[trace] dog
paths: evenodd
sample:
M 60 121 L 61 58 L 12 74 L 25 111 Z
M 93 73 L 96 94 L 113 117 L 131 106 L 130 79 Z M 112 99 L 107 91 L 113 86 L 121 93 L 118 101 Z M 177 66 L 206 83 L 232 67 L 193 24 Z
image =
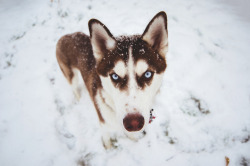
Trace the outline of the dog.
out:
M 114 37 L 106 26 L 97 19 L 91 19 L 88 24 L 89 28 L 90 36 L 80 32 L 66 35 L 60 38 L 56 47 L 56 57 L 61 70 L 68 81 L 73 88 L 74 93 L 77 98 L 80 98 L 80 93 L 78 88 L 78 73 L 80 73 L 95 107 L 100 123 L 102 134 L 102 139 L 104 147 L 108 149 L 112 147 L 112 140 L 116 133 L 123 133 L 132 140 L 137 140 L 144 131 L 151 120 L 151 108 L 155 97 L 162 83 L 163 75 L 167 67 L 166 56 L 168 49 L 168 40 L 167 17 L 166 13 L 162 11 L 155 15 L 146 28 L 142 35 L 120 36 Z

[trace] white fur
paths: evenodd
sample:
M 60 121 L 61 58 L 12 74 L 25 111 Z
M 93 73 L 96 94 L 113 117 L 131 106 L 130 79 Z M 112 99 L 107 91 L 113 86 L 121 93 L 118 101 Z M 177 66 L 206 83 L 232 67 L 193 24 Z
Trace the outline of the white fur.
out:
M 80 72 L 77 68 L 73 68 L 72 71 L 73 71 L 73 75 L 74 75 L 72 79 L 72 83 L 71 86 L 77 100 L 79 101 L 81 96 L 79 86 L 78 88 L 79 82 L 78 75 Z
M 127 70 L 126 72 L 126 67 L 124 62 L 120 60 L 121 61 L 118 61 L 115 65 L 114 69 L 113 69 L 116 74 L 122 78 L 124 78 L 126 74 Z
M 145 60 L 139 60 L 136 64 L 135 71 L 138 76 L 140 76 L 147 71 L 148 67 L 148 65 Z

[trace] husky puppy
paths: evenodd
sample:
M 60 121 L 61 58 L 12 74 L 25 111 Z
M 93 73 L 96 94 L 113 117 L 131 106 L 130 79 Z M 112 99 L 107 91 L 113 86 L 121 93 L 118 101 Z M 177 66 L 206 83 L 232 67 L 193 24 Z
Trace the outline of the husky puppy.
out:
M 61 37 L 57 44 L 56 53 L 57 60 L 64 75 L 73 88 L 73 90 L 77 98 L 80 98 L 80 94 L 77 88 L 78 84 L 77 80 L 78 72 L 80 72 L 87 89 L 95 107 L 100 123 L 103 132 L 102 139 L 105 148 L 112 148 L 111 139 L 114 133 L 122 132 L 132 139 L 137 139 L 139 134 L 143 132 L 151 119 L 150 112 L 154 99 L 161 85 L 164 72 L 167 66 L 165 57 L 168 49 L 168 41 L 167 16 L 165 12 L 158 12 L 149 23 L 142 35 L 120 36 L 114 37 L 105 25 L 96 19 L 91 19 L 88 24 L 89 28 L 90 36 L 80 32 L 78 32 Z

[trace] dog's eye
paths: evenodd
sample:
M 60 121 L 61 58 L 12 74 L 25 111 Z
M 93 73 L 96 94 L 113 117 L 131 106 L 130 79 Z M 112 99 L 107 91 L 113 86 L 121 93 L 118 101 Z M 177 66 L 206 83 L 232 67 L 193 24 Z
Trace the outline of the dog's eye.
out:
M 146 72 L 145 72 L 144 76 L 148 79 L 152 77 L 152 72 L 148 71 Z
M 116 73 L 112 73 L 114 74 L 111 74 L 111 78 L 115 81 L 116 81 L 120 78 L 119 77 Z

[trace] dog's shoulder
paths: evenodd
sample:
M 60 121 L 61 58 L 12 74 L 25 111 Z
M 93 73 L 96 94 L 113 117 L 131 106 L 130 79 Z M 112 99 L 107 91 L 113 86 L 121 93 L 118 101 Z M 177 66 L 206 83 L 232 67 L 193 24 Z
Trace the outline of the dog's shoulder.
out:
M 64 50 L 69 50 L 73 51 L 73 50 L 78 48 L 82 48 L 83 45 L 85 49 L 90 47 L 91 49 L 91 45 L 89 36 L 81 32 L 74 32 L 76 33 L 68 34 L 67 34 L 61 37 L 58 42 L 57 45 L 57 49 L 59 46 L 59 49 Z

